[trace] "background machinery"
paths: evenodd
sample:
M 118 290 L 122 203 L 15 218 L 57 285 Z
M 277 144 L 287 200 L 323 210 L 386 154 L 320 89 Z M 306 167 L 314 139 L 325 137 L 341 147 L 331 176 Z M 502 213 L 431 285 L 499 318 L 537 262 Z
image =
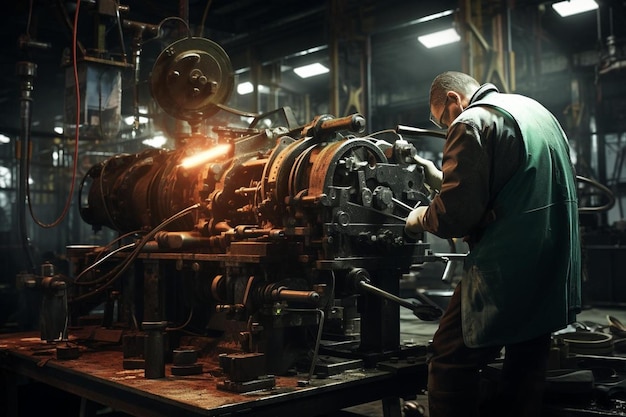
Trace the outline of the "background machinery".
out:
M 42 310 L 59 320 L 48 325 L 41 339 L 66 341 L 69 328 L 86 322 L 95 309 L 103 309 L 100 335 L 125 341 L 125 367 L 144 366 L 147 378 L 162 378 L 166 359 L 180 346 L 199 350 L 208 343 L 214 347 L 209 352 L 229 376 L 221 388 L 241 392 L 274 386 L 274 380 L 266 375 L 284 375 L 294 372 L 328 376 L 348 369 L 374 367 L 382 359 L 425 355 L 425 346 L 402 346 L 400 342 L 399 307 L 408 308 L 421 320 L 436 320 L 442 309 L 425 297 L 416 303 L 398 297 L 400 281 L 413 265 L 441 259 L 430 252 L 428 244 L 404 235 L 405 216 L 416 206 L 430 201 L 421 166 L 414 163 L 415 147 L 394 130 L 365 135 L 365 118 L 358 113 L 338 118 L 323 113 L 304 126 L 296 125 L 290 107 L 252 116 L 224 106 L 233 86 L 229 58 L 218 45 L 204 38 L 185 37 L 162 51 L 152 71 L 151 93 L 165 112 L 191 126 L 191 131 L 175 150 L 150 149 L 134 154 L 117 154 L 91 167 L 79 186 L 80 217 L 97 231 L 104 227 L 115 230 L 119 236 L 106 246 L 75 245 L 67 248 L 72 267 L 69 277 L 58 279 L 66 303 L 50 303 Z M 216 126 L 212 138 L 199 132 L 200 121 L 219 112 L 250 122 L 246 127 Z M 67 314 L 49 314 L 55 305 Z M 436 134 L 414 128 L 412 134 Z

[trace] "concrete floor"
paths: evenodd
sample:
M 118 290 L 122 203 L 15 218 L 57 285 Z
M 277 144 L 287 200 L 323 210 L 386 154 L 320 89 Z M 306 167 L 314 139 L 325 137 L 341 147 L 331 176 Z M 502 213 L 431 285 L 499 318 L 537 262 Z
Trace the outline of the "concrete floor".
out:
M 401 309 L 400 321 L 401 339 L 406 342 L 412 342 L 418 344 L 428 344 L 432 338 L 438 326 L 438 322 L 425 322 L 418 319 L 408 309 Z M 611 308 L 595 307 L 593 308 L 586 308 L 577 316 L 577 322 L 585 325 L 591 328 L 598 328 L 597 331 L 608 332 L 608 323 L 607 315 L 613 316 L 623 323 L 626 323 L 626 307 L 620 308 Z M 381 401 L 377 401 L 349 408 L 345 410 L 346 416 L 353 415 L 358 415 L 370 417 L 392 417 L 384 415 Z M 425 408 L 425 412 L 424 416 L 428 417 L 428 404 L 426 395 L 418 395 L 416 401 Z M 569 327 L 563 331 L 573 331 L 574 328 Z

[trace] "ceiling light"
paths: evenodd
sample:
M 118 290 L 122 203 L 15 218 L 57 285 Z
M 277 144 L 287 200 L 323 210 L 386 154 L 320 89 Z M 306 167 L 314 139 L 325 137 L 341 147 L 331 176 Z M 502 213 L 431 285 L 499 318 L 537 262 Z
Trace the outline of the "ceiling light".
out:
M 598 8 L 598 4 L 593 0 L 570 0 L 566 1 L 562 1 L 552 4 L 553 9 L 557 12 L 560 16 L 565 17 L 589 11 L 594 10 Z
M 299 77 L 303 78 L 307 78 L 322 74 L 329 72 L 329 69 L 323 65 L 318 63 L 311 64 L 295 68 L 294 67 L 294 71 Z
M 128 116 L 124 118 L 124 120 L 125 124 L 129 125 L 129 126 L 134 124 L 135 122 L 135 116 Z M 138 123 L 141 124 L 147 124 L 149 121 L 148 117 L 140 116 L 138 118 Z
M 144 139 L 142 142 L 145 145 L 155 148 L 159 149 L 163 147 L 167 142 L 167 138 L 161 134 L 157 133 L 156 135 L 151 138 Z
M 237 89 L 237 93 L 240 95 L 245 95 L 251 93 L 254 89 L 253 84 L 247 81 L 242 83 L 238 84 Z
M 238 94 L 243 95 L 249 94 L 250 93 L 254 91 L 253 83 L 249 82 L 244 82 L 239 84 L 238 83 L 237 90 Z M 257 90 L 260 93 L 269 93 L 269 87 L 268 87 L 264 85 L 258 85 Z
M 426 48 L 432 48 L 456 42 L 460 41 L 461 37 L 454 28 L 444 30 L 440 31 L 431 33 L 426 35 L 419 36 L 418 39 Z
M 410 22 L 411 24 L 416 23 L 423 23 L 441 18 L 450 15 L 454 13 L 454 10 L 447 10 L 429 15 L 428 15 Z

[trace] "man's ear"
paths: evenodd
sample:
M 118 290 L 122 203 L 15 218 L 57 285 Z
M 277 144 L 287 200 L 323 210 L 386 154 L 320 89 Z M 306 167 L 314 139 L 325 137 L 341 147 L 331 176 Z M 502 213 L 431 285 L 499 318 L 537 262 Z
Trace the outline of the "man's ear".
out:
M 447 92 L 447 96 L 451 101 L 458 102 L 462 102 L 463 97 L 458 93 L 454 91 L 451 90 Z

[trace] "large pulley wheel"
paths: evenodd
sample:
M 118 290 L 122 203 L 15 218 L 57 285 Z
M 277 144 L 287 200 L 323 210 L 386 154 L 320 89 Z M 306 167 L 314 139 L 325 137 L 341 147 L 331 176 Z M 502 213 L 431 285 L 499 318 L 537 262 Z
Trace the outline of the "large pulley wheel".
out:
M 359 184 L 354 182 L 359 180 L 355 172 L 367 168 L 368 166 L 373 167 L 379 163 L 386 163 L 387 159 L 382 150 L 373 143 L 365 139 L 352 139 L 333 143 L 322 149 L 315 159 L 315 162 L 311 168 L 308 194 L 311 196 L 327 194 L 331 186 L 355 186 L 359 190 Z
M 290 142 L 287 136 L 280 141 L 284 144 L 273 152 L 269 162 L 266 165 L 263 175 L 263 188 L 262 192 L 265 198 L 270 197 L 280 204 L 285 204 L 285 198 L 289 196 L 289 179 L 292 174 L 294 164 L 299 156 L 306 150 L 311 147 L 317 145 L 311 140 L 301 140 Z
M 217 44 L 205 38 L 189 37 L 172 43 L 162 51 L 155 62 L 151 76 L 151 94 L 160 107 L 172 117 L 190 122 L 197 122 L 219 112 L 219 105 L 227 103 L 234 87 L 234 79 L 231 61 L 223 49 Z

